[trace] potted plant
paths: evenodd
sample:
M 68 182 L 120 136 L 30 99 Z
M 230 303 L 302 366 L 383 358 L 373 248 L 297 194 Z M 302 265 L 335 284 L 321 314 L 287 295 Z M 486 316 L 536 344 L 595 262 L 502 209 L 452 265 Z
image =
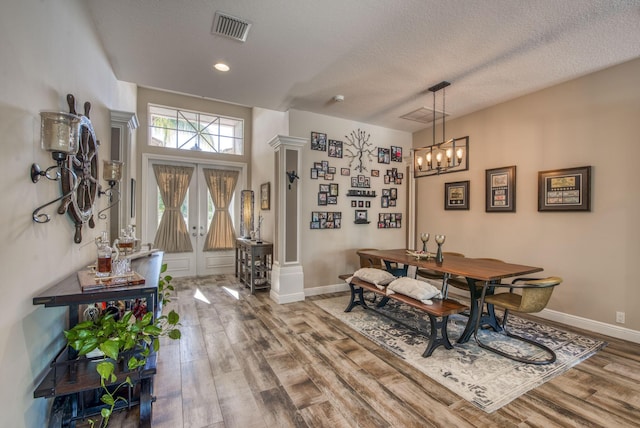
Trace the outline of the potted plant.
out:
M 97 349 L 106 357 L 97 364 L 96 368 L 100 377 L 103 394 L 100 399 L 106 406 L 101 411 L 102 419 L 99 426 L 103 428 L 107 426 L 111 415 L 118 401 L 127 402 L 125 398 L 119 395 L 117 391 L 126 386 L 134 386 L 128 375 L 123 383 L 116 384 L 115 364 L 119 363 L 129 371 L 139 370 L 144 367 L 151 352 L 158 352 L 160 345 L 159 338 L 164 336 L 174 339 L 180 339 L 181 333 L 179 329 L 179 315 L 172 309 L 167 315 L 162 315 L 154 320 L 153 313 L 149 312 L 135 314 L 131 311 L 126 312 L 122 317 L 116 318 L 115 314 L 111 313 L 102 314 L 93 320 L 83 322 L 64 332 L 69 346 L 78 352 L 78 356 L 82 357 Z M 168 275 L 159 279 L 160 304 L 168 304 L 173 287 L 170 283 L 172 278 Z M 163 264 L 161 273 L 166 272 L 166 264 Z M 93 427 L 95 422 L 90 419 L 89 423 Z

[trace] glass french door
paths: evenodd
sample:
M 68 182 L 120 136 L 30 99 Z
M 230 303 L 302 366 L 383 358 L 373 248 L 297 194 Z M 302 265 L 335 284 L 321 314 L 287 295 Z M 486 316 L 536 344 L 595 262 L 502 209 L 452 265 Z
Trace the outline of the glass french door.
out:
M 225 250 L 207 251 L 203 250 L 206 238 L 215 209 L 205 179 L 203 169 L 239 169 L 223 165 L 160 160 L 151 159 L 146 170 L 146 223 L 143 229 L 143 242 L 154 242 L 156 233 L 165 209 L 156 180 L 153 168 L 153 164 L 172 165 L 193 168 L 193 172 L 186 196 L 180 208 L 181 213 L 186 225 L 191 243 L 192 250 L 184 252 L 169 252 L 165 251 L 164 260 L 167 265 L 167 274 L 177 277 L 184 276 L 199 276 L 234 272 L 235 253 L 233 249 Z M 234 228 L 238 232 L 239 224 L 239 211 L 240 192 L 244 178 L 238 180 L 229 208 L 229 212 L 233 222 Z

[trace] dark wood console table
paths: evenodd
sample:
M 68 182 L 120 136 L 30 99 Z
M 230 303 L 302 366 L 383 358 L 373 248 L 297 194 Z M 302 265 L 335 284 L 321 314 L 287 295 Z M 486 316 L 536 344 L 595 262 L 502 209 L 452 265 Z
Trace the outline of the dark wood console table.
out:
M 163 258 L 163 252 L 158 252 L 132 260 L 132 269 L 145 278 L 145 283 L 140 285 L 120 286 L 82 292 L 76 271 L 33 298 L 33 304 L 48 307 L 69 307 L 69 329 L 79 322 L 79 305 L 101 302 L 146 299 L 147 310 L 155 314 L 158 307 L 158 284 Z M 34 398 L 42 397 L 55 398 L 60 405 L 65 402 L 63 419 L 67 420 L 69 426 L 75 427 L 75 421 L 99 414 L 101 403 L 92 401 L 93 397 L 100 397 L 93 391 L 100 390 L 100 378 L 95 368 L 100 359 L 84 358 L 75 358 L 76 354 L 72 348 L 66 347 L 55 356 L 44 378 L 35 389 Z M 130 408 L 136 405 L 140 405 L 140 427 L 150 427 L 153 383 L 153 377 L 156 372 L 156 355 L 151 355 L 148 359 L 145 367 L 135 372 L 128 372 L 125 365 L 116 364 L 117 383 L 123 382 L 128 375 L 134 384 L 125 408 Z
M 266 289 L 270 287 L 270 275 L 272 263 L 273 244 L 268 242 L 257 243 L 248 239 L 238 238 L 236 241 L 236 249 L 235 274 L 244 284 L 250 288 L 252 294 L 258 289 Z

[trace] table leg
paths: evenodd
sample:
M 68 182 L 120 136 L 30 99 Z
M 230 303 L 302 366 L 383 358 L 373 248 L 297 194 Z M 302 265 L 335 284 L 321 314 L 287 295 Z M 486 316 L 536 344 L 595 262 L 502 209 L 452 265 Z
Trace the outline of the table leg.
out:
M 458 339 L 456 343 L 466 343 L 471 337 L 475 329 L 476 324 L 480 317 L 480 325 L 488 325 L 497 332 L 502 330 L 496 318 L 493 305 L 487 305 L 487 314 L 483 314 L 483 309 L 480 304 L 482 289 L 477 286 L 476 280 L 470 278 L 466 278 L 470 292 L 470 308 L 468 321 L 462 334 Z M 494 288 L 489 285 L 487 288 L 487 295 L 493 294 Z

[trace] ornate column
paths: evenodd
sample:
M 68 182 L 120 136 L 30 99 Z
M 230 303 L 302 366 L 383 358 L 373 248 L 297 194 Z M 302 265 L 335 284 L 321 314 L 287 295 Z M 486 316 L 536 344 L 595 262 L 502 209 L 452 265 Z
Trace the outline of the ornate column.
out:
M 278 303 L 287 303 L 304 300 L 304 276 L 301 261 L 300 231 L 301 211 L 300 207 L 301 193 L 298 176 L 301 176 L 301 150 L 309 141 L 305 139 L 287 136 L 277 135 L 268 143 L 274 150 L 274 168 L 275 176 L 274 181 L 275 221 L 273 263 L 271 277 L 271 286 L 270 297 Z

